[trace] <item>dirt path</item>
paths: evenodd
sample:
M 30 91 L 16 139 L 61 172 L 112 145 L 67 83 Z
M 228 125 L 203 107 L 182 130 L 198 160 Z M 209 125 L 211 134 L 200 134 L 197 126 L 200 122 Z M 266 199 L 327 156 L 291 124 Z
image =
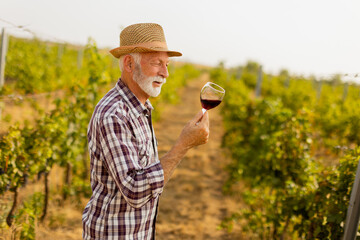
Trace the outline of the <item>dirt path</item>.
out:
M 240 234 L 233 233 L 231 235 L 223 230 L 217 230 L 221 220 L 235 210 L 238 206 L 235 200 L 222 195 L 222 186 L 226 176 L 224 169 L 229 160 L 224 157 L 223 149 L 221 151 L 221 141 L 223 133 L 222 121 L 219 108 L 210 111 L 210 138 L 208 143 L 190 150 L 177 169 L 165 189 L 160 199 L 159 212 L 157 223 L 157 238 L 161 240 L 184 239 L 208 240 L 231 239 L 241 239 Z M 169 150 L 184 126 L 201 108 L 199 97 L 200 89 L 208 79 L 208 75 L 204 75 L 197 80 L 193 81 L 183 90 L 181 102 L 175 106 L 169 106 L 163 110 L 160 121 L 154 125 L 159 145 L 159 154 L 160 156 Z

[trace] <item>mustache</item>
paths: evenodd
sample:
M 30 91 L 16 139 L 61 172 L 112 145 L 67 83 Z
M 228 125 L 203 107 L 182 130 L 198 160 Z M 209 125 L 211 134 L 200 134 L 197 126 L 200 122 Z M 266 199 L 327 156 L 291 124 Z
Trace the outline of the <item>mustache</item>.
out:
M 157 81 L 155 82 L 159 82 L 163 84 L 166 83 L 166 78 L 163 78 L 159 76 L 155 76 L 153 77 L 149 77 L 148 80 L 152 82 Z

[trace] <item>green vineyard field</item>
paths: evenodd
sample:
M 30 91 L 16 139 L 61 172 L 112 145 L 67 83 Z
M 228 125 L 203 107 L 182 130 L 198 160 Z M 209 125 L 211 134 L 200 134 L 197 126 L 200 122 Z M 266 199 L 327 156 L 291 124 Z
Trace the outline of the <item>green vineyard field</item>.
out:
M 222 140 L 223 149 L 231 156 L 232 162 L 227 166 L 228 178 L 223 187 L 224 195 L 240 194 L 246 206 L 223 220 L 220 227 L 229 231 L 237 226 L 254 239 L 339 239 L 343 236 L 347 209 L 360 155 L 360 87 L 355 84 L 345 83 L 338 77 L 321 81 L 292 75 L 285 70 L 274 76 L 260 71 L 262 82 L 260 95 L 256 95 L 260 65 L 252 62 L 234 69 L 225 69 L 221 63 L 218 67 L 200 68 L 193 64 L 175 62 L 169 65 L 170 76 L 159 97 L 151 100 L 156 110 L 154 120 L 160 119 L 162 104 L 176 104 L 179 100 L 178 90 L 203 73 L 209 73 L 212 81 L 226 88 L 226 95 L 221 106 L 225 134 Z M 62 95 L 53 99 L 53 108 L 47 111 L 31 99 L 35 113 L 33 121 L 11 122 L 11 117 L 3 116 L 1 121 L 9 121 L 11 126 L 0 135 L 0 196 L 11 196 L 11 201 L 0 201 L 0 231 L 11 231 L 14 224 L 21 226 L 14 234 L 21 239 L 36 239 L 36 225 L 47 217 L 49 201 L 52 197 L 49 188 L 49 173 L 60 168 L 64 175 L 60 193 L 62 201 L 69 199 L 77 203 L 81 197 L 88 198 L 91 194 L 89 175 L 89 158 L 87 152 L 87 126 L 94 108 L 104 93 L 112 87 L 120 76 L 117 62 L 104 50 L 99 49 L 91 38 L 87 46 L 76 46 L 44 42 L 37 39 L 27 40 L 10 37 L 5 73 L 5 84 L 0 93 L 0 101 L 12 94 L 36 94 L 61 91 Z M 23 201 L 19 201 L 19 195 L 25 185 L 38 182 L 42 178 L 43 192 L 35 192 Z
M 238 72 L 225 71 L 221 66 L 211 71 L 212 79 L 228 89 L 223 110 L 226 131 L 222 145 L 229 150 L 233 160 L 228 168 L 229 178 L 224 187 L 224 192 L 231 193 L 237 191 L 236 184 L 241 180 L 246 180 L 246 187 L 242 195 L 248 207 L 237 212 L 223 223 L 223 227 L 230 229 L 237 222 L 247 222 L 243 229 L 260 239 L 341 239 L 344 232 L 344 223 L 360 154 L 359 142 L 360 122 L 360 112 L 359 85 L 346 86 L 340 81 L 323 81 L 320 95 L 317 91 L 316 82 L 298 77 L 290 77 L 286 71 L 277 76 L 263 74 L 263 82 L 260 97 L 253 96 L 259 67 L 251 62 L 242 68 L 240 77 Z M 344 97 L 344 86 L 348 88 L 348 95 Z

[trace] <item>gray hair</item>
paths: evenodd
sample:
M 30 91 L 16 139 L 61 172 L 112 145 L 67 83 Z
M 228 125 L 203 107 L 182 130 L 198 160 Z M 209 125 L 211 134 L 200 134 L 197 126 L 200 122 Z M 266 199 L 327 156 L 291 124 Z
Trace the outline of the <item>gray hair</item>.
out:
M 124 57 L 127 55 L 128 55 L 132 56 L 136 64 L 140 65 L 141 58 L 141 54 L 139 53 L 131 53 L 129 54 L 123 55 L 119 57 L 119 64 L 120 70 L 122 73 L 124 66 Z

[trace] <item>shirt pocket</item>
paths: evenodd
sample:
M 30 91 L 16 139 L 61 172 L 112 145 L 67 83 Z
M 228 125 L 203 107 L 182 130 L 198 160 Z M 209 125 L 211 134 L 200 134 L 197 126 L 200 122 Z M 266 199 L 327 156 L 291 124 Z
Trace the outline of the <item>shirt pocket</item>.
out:
M 152 143 L 150 139 L 146 139 L 138 141 L 138 152 L 139 162 L 140 166 L 144 168 L 149 165 L 151 157 L 152 157 Z

